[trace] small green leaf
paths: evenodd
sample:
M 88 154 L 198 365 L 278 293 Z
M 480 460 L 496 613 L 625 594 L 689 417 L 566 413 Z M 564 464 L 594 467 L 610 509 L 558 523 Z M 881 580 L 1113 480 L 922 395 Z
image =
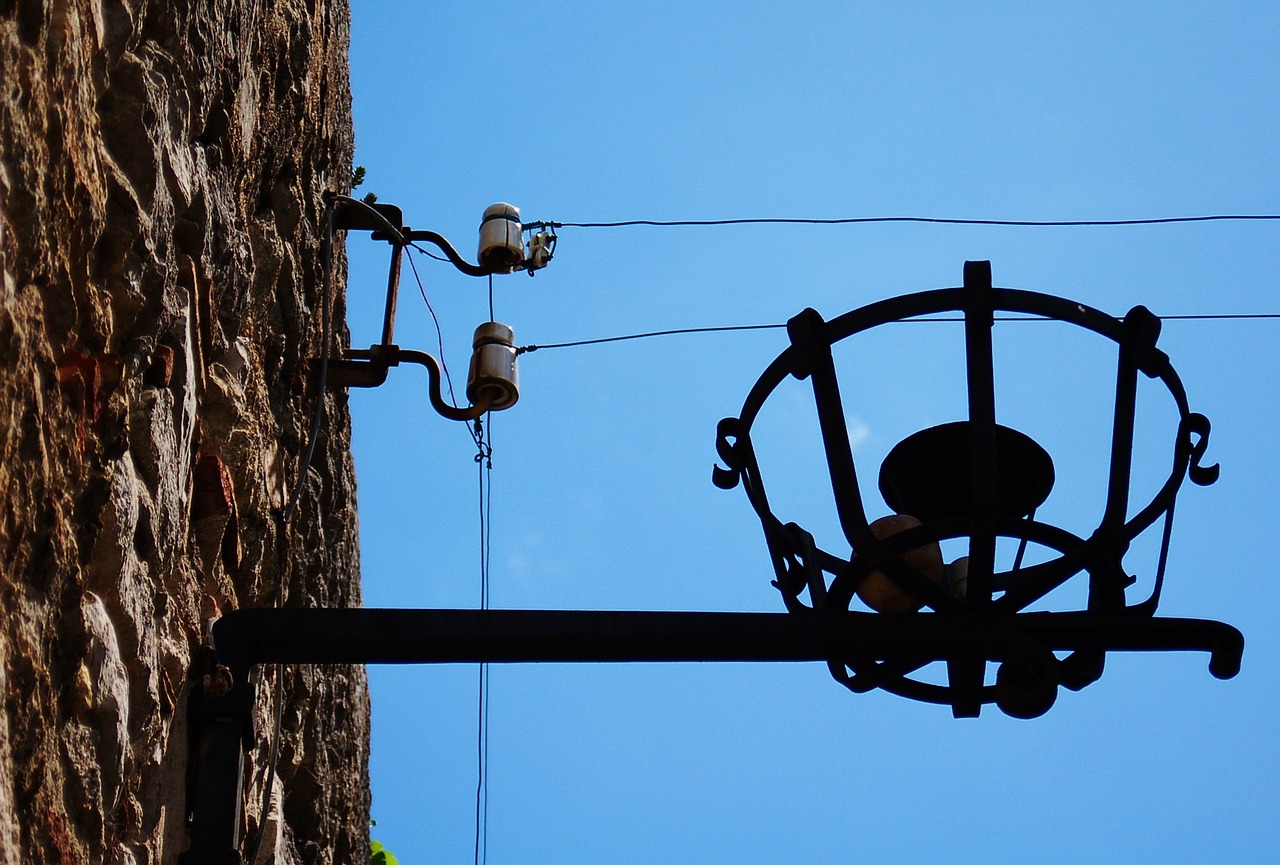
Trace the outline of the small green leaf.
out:
M 398 865 L 398 858 L 385 849 L 381 843 L 376 841 L 371 841 L 371 850 L 370 865 Z
M 350 188 L 353 190 L 359 187 L 364 182 L 366 175 L 366 170 L 364 166 L 356 166 L 352 174 Z

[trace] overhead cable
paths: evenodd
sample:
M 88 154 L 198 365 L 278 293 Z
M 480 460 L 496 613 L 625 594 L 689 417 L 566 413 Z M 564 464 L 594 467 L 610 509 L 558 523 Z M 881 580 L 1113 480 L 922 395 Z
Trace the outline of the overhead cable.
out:
M 883 223 L 919 223 L 1027 227 L 1100 227 L 1150 225 L 1223 221 L 1280 221 L 1280 214 L 1215 214 L 1211 215 L 1113 219 L 1051 220 L 1030 220 L 905 216 L 818 218 L 776 218 L 772 217 L 689 220 L 663 220 L 637 219 L 606 222 L 564 222 L 550 221 L 525 223 L 524 229 L 553 228 L 615 228 L 640 226 L 657 227 L 695 227 L 764 224 L 776 225 L 781 224 L 832 225 Z
M 787 328 L 786 323 L 681 328 L 554 343 L 533 344 L 517 347 L 516 354 L 526 354 L 542 350 L 586 346 L 675 335 L 745 331 Z M 1280 319 L 1280 313 L 1225 313 L 1221 314 L 1180 314 L 1157 316 L 1164 321 L 1255 320 Z M 894 321 L 888 324 L 938 323 L 943 322 L 964 322 L 963 316 L 924 316 Z M 1058 320 L 1042 316 L 1019 315 L 1015 316 L 994 316 L 992 320 L 1003 322 L 1045 322 Z

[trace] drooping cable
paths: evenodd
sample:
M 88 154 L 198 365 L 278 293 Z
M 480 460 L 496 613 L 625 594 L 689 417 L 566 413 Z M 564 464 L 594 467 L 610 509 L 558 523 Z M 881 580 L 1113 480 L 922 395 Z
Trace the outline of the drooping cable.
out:
M 681 328 L 554 343 L 530 344 L 516 348 L 518 354 L 532 353 L 540 350 L 577 347 L 676 335 L 747 331 L 771 329 L 786 329 L 786 323 Z M 1259 320 L 1280 320 L 1280 313 L 1226 313 L 1222 314 L 1178 314 L 1157 316 L 1163 321 Z M 964 322 L 963 316 L 923 316 L 889 322 L 887 324 L 906 324 L 952 322 Z M 1010 316 L 994 316 L 992 320 L 1003 322 L 1048 322 L 1058 320 L 1047 316 L 1014 315 Z
M 325 398 L 332 331 L 331 310 L 332 274 L 332 243 L 334 232 L 335 199 L 326 202 L 325 230 L 322 242 L 322 342 L 317 384 L 316 403 L 306 445 L 293 489 L 278 522 L 277 582 L 274 605 L 277 609 L 283 606 L 288 558 L 290 523 L 300 503 L 325 416 Z M 276 776 L 282 733 L 284 677 L 284 664 L 275 664 L 274 668 L 276 685 L 273 697 L 272 728 L 260 814 L 255 838 L 247 862 L 256 864 L 265 838 L 267 816 Z
M 540 350 L 584 346 L 673 335 L 775 329 L 785 329 L 787 324 L 761 324 L 759 325 L 724 326 L 683 328 L 590 339 L 558 343 L 534 344 L 518 347 L 517 354 L 531 353 Z
M 448 366 L 445 360 L 445 352 L 441 324 L 425 289 L 424 283 L 411 255 L 406 255 L 421 297 L 432 319 L 436 334 L 439 354 L 439 362 L 449 395 L 450 402 L 453 406 L 457 406 L 457 400 Z M 466 426 L 467 431 L 479 450 L 484 448 L 483 440 L 478 437 L 472 426 Z M 421 250 L 415 245 L 410 244 L 412 248 Z
M 1280 221 L 1280 214 L 1217 214 L 1210 215 L 1120 219 L 1050 220 L 1029 220 L 902 216 L 823 218 L 743 218 L 692 220 L 660 220 L 638 219 L 607 222 L 563 222 L 551 221 L 526 223 L 524 228 L 615 228 L 640 226 L 657 227 L 696 227 L 742 225 L 774 225 L 781 224 L 836 225 L 886 223 L 917 223 L 1025 227 L 1101 227 L 1151 225 L 1224 221 Z
M 445 356 L 441 326 L 435 310 L 429 299 L 422 279 L 416 267 L 411 254 L 407 254 L 406 258 L 409 263 L 421 297 L 428 311 L 433 322 L 436 334 L 441 367 L 450 397 L 450 402 L 456 405 L 457 401 Z M 410 247 L 421 252 L 421 248 L 411 243 Z

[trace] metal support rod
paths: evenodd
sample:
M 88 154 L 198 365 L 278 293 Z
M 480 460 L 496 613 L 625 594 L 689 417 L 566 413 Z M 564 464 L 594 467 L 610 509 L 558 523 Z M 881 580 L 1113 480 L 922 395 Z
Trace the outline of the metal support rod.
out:
M 1022 633 L 1056 651 L 1089 647 L 1126 651 L 1190 650 L 1211 652 L 1210 672 L 1223 679 L 1237 672 L 1244 639 L 1235 628 L 1221 623 L 1186 619 L 1150 619 L 1119 615 L 1026 613 L 977 621 L 968 614 L 920 614 L 909 617 L 857 612 L 749 613 L 416 609 L 245 609 L 226 614 L 212 628 L 220 663 L 228 664 L 238 685 L 251 665 L 270 663 L 384 663 L 399 664 L 585 662 L 774 662 L 825 661 L 855 653 L 877 659 L 890 658 L 908 649 L 943 660 L 960 647 L 973 647 L 990 660 L 1005 657 L 1000 645 L 1006 632 Z
M 1128 549 L 1130 537 L 1124 533 L 1131 482 L 1138 376 L 1142 358 L 1147 357 L 1155 347 L 1161 328 L 1160 320 L 1146 309 L 1139 306 L 1130 310 L 1123 322 L 1123 337 L 1120 341 L 1117 364 L 1117 377 L 1107 498 L 1103 516 L 1095 535 L 1107 538 L 1106 543 L 1113 545 L 1110 553 L 1118 562 Z M 1095 576 L 1090 582 L 1090 609 L 1115 609 L 1124 605 L 1124 583 L 1106 582 Z
M 986 261 L 967 261 L 964 265 L 966 366 L 968 388 L 971 486 L 969 568 L 967 604 L 980 608 L 991 603 L 991 578 L 994 571 L 996 536 L 996 510 L 999 469 L 996 436 L 993 348 L 992 344 L 993 306 L 990 263 Z
M 190 720 L 193 725 L 192 753 L 187 757 L 195 770 L 189 774 L 187 811 L 190 818 L 190 849 L 178 857 L 178 865 L 241 865 L 243 781 L 246 743 L 252 740 L 253 728 L 252 718 L 255 689 L 246 667 L 238 676 L 231 679 L 232 687 L 222 694 L 197 681 L 189 703 Z
M 977 611 L 990 606 L 996 550 L 996 508 L 1000 458 L 997 452 L 992 331 L 994 325 L 991 266 L 989 261 L 966 261 L 964 267 L 966 365 L 969 407 L 971 524 L 969 534 L 969 574 L 966 602 Z M 985 659 L 970 649 L 949 659 L 948 668 L 953 697 L 952 708 L 955 717 L 975 716 L 980 712 L 982 687 L 985 674 Z
M 800 371 L 811 379 L 838 517 L 846 540 L 855 551 L 869 551 L 875 547 L 876 541 L 870 531 L 862 501 L 844 413 L 843 405 L 825 322 L 816 311 L 808 309 L 788 322 L 788 330 L 794 349 L 800 356 Z
M 211 628 L 218 662 L 230 670 L 232 689 L 220 696 L 198 696 L 193 719 L 200 727 L 197 789 L 193 797 L 192 848 L 178 859 L 181 865 L 239 865 L 240 808 L 244 742 L 250 731 L 253 696 L 249 675 L 252 665 L 274 663 L 385 663 L 402 664 L 576 662 L 772 662 L 912 659 L 913 663 L 948 659 L 959 653 L 986 660 L 1014 660 L 1029 640 L 1049 651 L 1089 649 L 1131 651 L 1189 650 L 1210 652 L 1210 673 L 1228 679 L 1239 671 L 1244 639 L 1237 629 L 1218 622 L 1079 613 L 1033 613 L 979 618 L 962 612 L 894 616 L 860 612 L 750 613 L 393 609 L 242 609 L 223 616 Z
M 398 298 L 398 288 L 400 279 L 403 245 L 395 240 L 390 240 L 391 254 L 381 344 L 385 346 L 393 344 L 394 329 Z
M 336 373 L 329 378 L 334 387 L 365 386 L 377 386 L 385 381 L 389 368 L 399 366 L 402 362 L 419 364 L 428 371 L 428 397 L 434 410 L 448 420 L 467 421 L 474 420 L 489 411 L 493 403 L 493 393 L 482 392 L 474 405 L 465 408 L 452 405 L 444 400 L 442 392 L 442 368 L 440 362 L 427 352 L 405 349 L 393 344 L 374 345 L 367 349 L 347 349 L 341 359 L 329 362 Z
M 1135 308 L 1124 319 L 1124 337 L 1119 344 L 1108 490 L 1101 531 L 1116 532 L 1125 523 L 1130 487 L 1130 468 L 1132 460 L 1136 405 L 1138 367 L 1137 361 L 1142 342 L 1154 343 L 1153 335 L 1143 339 L 1147 323 L 1140 315 L 1140 308 Z M 1157 318 L 1156 327 L 1157 334 L 1159 323 Z

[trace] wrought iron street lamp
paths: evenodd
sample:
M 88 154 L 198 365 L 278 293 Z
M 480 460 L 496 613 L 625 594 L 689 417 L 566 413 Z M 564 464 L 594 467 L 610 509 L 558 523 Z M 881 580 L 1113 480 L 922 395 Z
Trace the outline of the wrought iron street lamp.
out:
M 190 850 L 179 857 L 183 865 L 231 865 L 241 862 L 241 788 L 246 742 L 253 741 L 253 665 L 272 663 L 482 663 L 676 661 L 823 661 L 840 682 L 857 693 L 879 688 L 914 699 L 950 705 L 955 716 L 975 716 L 989 702 L 1015 717 L 1034 718 L 1051 708 L 1061 686 L 1077 690 L 1099 678 L 1108 651 L 1207 650 L 1211 674 L 1228 679 L 1239 671 L 1244 642 L 1238 630 L 1219 622 L 1155 617 L 1170 537 L 1174 500 L 1185 477 L 1205 486 L 1217 478 L 1217 467 L 1202 465 L 1210 423 L 1190 410 L 1180 379 L 1156 344 L 1160 320 L 1139 306 L 1120 321 L 1072 300 L 992 286 L 988 262 L 968 262 L 962 287 L 917 293 L 874 303 L 827 322 L 810 309 L 789 321 L 790 343 L 750 390 L 740 415 L 719 423 L 714 483 L 726 489 L 741 485 L 760 519 L 786 613 L 502 610 L 250 609 L 232 611 L 211 625 L 212 651 L 204 659 L 191 708 L 195 740 Z M 1107 499 L 1101 523 L 1085 538 L 1034 517 L 1055 483 L 1053 461 L 1030 437 L 996 422 L 991 331 L 996 310 L 1039 315 L 1085 328 L 1118 344 L 1119 356 Z M 832 355 L 832 345 L 884 324 L 951 310 L 964 315 L 969 418 L 914 433 L 891 450 L 879 473 L 879 489 L 896 516 L 869 522 L 861 495 Z M 752 425 L 769 395 L 789 376 L 811 381 L 840 526 L 852 553 L 845 557 L 819 547 L 810 532 L 773 514 L 751 438 Z M 1179 411 L 1172 471 L 1150 503 L 1128 517 L 1138 373 L 1163 382 Z M 1164 528 L 1154 589 L 1148 598 L 1129 604 L 1123 559 L 1135 537 L 1163 518 Z M 383 342 L 367 355 L 348 353 L 339 369 L 341 384 L 373 386 L 385 378 L 394 312 L 394 263 Z M 996 571 L 996 544 L 1000 537 L 1038 545 L 1058 553 L 1044 562 Z M 1087 608 L 1062 613 L 1026 609 L 1078 575 L 1088 580 Z M 967 557 L 944 568 L 939 543 L 967 543 Z M 947 665 L 946 685 L 920 680 L 917 671 L 938 660 Z M 989 662 L 997 665 L 994 683 L 985 681 Z M 851 610 L 855 596 L 871 609 Z
M 879 688 L 914 699 L 950 705 L 955 716 L 977 716 L 983 704 L 994 703 L 1009 715 L 1031 718 L 1049 710 L 1061 686 L 1079 690 L 1101 676 L 1107 650 L 1186 649 L 1209 642 L 1220 648 L 1209 669 L 1222 679 L 1237 673 L 1243 640 L 1234 628 L 1214 622 L 1155 618 L 1167 556 L 1175 499 L 1184 477 L 1201 486 L 1215 482 L 1219 467 L 1201 465 L 1211 425 L 1203 415 L 1190 411 L 1185 391 L 1167 356 L 1156 347 L 1161 321 L 1141 306 L 1120 320 L 1065 298 L 992 286 L 990 262 L 966 262 L 963 287 L 910 294 L 871 304 L 827 322 L 810 308 L 787 323 L 791 344 L 767 369 L 751 390 L 739 416 L 719 423 L 715 483 L 726 489 L 742 484 L 764 530 L 778 588 L 792 613 L 889 618 L 905 637 L 898 651 L 880 656 L 852 647 L 828 661 L 833 677 L 857 693 Z M 1106 505 L 1099 526 L 1085 538 L 1034 518 L 1056 481 L 1052 459 L 1041 446 L 1023 433 L 997 423 L 991 333 L 996 311 L 1042 316 L 1085 328 L 1118 344 L 1118 369 Z M 897 516 L 870 522 L 862 499 L 832 354 L 832 345 L 882 325 L 942 312 L 961 312 L 964 319 L 969 418 L 912 434 L 890 451 L 879 472 L 879 490 Z M 808 531 L 773 514 L 751 438 L 751 426 L 768 397 L 788 377 L 811 381 L 840 528 L 853 554 L 844 557 L 820 548 Z M 1154 498 L 1132 516 L 1128 515 L 1138 373 L 1162 382 L 1179 411 L 1172 470 Z M 1128 603 L 1123 559 L 1134 538 L 1163 518 L 1164 524 L 1154 591 L 1140 602 Z M 1088 579 L 1087 609 L 1067 612 L 1025 612 L 1026 608 L 1077 575 Z M 997 571 L 996 547 L 999 537 L 1021 543 L 1012 569 Z M 958 538 L 968 545 L 967 556 L 944 568 L 938 543 Z M 912 678 L 919 669 L 939 659 L 947 664 L 946 685 Z M 1059 553 L 1050 560 L 1022 568 L 1022 555 L 1029 541 Z M 875 612 L 849 612 L 855 595 Z M 994 684 L 985 683 L 987 662 L 998 663 Z

